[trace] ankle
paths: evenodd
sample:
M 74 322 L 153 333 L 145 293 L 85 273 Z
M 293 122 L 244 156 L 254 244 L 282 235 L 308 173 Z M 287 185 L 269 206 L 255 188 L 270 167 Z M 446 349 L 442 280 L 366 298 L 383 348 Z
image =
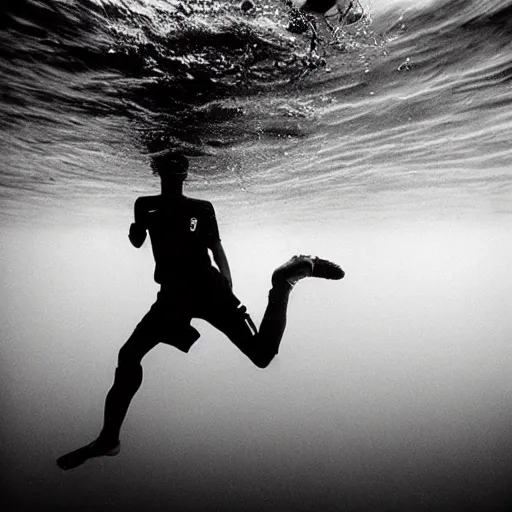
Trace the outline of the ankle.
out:
M 272 287 L 269 292 L 269 299 L 271 302 L 280 301 L 284 297 L 288 296 L 292 290 L 294 285 L 287 280 L 275 283 L 274 283 Z
M 119 443 L 119 436 L 108 433 L 102 430 L 96 440 L 97 443 L 107 447 L 114 447 L 115 445 Z

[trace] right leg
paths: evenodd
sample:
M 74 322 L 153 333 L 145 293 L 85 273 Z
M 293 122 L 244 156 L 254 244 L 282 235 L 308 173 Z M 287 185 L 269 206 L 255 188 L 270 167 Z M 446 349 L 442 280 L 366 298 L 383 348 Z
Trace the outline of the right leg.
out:
M 106 455 L 117 455 L 120 449 L 119 434 L 131 401 L 142 383 L 143 373 L 141 362 L 144 356 L 160 342 L 165 340 L 164 332 L 174 328 L 175 346 L 186 352 L 197 338 L 196 331 L 187 324 L 187 318 L 183 310 L 178 307 L 166 298 L 162 299 L 160 293 L 159 298 L 149 311 L 137 326 L 128 340 L 119 351 L 118 361 L 113 384 L 108 393 L 105 402 L 103 427 L 98 438 L 91 443 L 59 458 L 56 463 L 63 469 L 72 469 L 82 464 L 90 458 Z
M 72 469 L 82 464 L 91 458 L 105 455 L 110 456 L 117 455 L 120 450 L 119 433 L 131 401 L 142 383 L 142 370 L 141 361 L 145 354 L 151 350 L 158 342 L 152 337 L 144 337 L 144 331 L 139 324 L 131 336 L 119 351 L 118 361 L 113 384 L 106 396 L 104 411 L 104 423 L 100 434 L 96 440 L 59 458 L 56 462 L 60 468 L 65 470 Z
M 143 370 L 141 364 L 142 358 L 159 342 L 152 336 L 147 336 L 143 329 L 138 326 L 128 340 L 119 351 L 117 367 L 115 371 L 114 381 L 112 386 L 107 394 L 105 402 L 103 427 L 97 441 L 107 446 L 116 445 L 119 441 L 120 430 L 132 399 L 142 384 L 143 376 Z
M 160 318 L 156 319 L 151 318 L 152 312 L 150 311 L 138 326 L 128 340 L 119 351 L 118 365 L 115 371 L 114 382 L 106 397 L 104 413 L 104 424 L 98 440 L 109 446 L 116 445 L 119 441 L 120 430 L 132 399 L 142 384 L 143 376 L 143 370 L 141 364 L 142 358 L 160 342 L 167 342 L 186 353 L 192 344 L 199 336 L 196 330 L 185 323 L 191 321 L 185 317 L 177 326 L 170 320 L 171 327 L 175 327 L 171 342 L 163 337 L 164 328 L 155 328 L 162 319 L 162 314 L 158 312 Z M 167 321 L 170 314 L 177 311 L 167 311 Z

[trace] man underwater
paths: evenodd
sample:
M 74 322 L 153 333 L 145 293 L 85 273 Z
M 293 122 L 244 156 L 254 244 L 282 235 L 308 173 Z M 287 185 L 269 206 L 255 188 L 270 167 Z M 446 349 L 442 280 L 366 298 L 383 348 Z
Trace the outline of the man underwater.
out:
M 192 318 L 204 319 L 222 332 L 258 367 L 265 369 L 276 355 L 286 326 L 286 314 L 289 296 L 296 282 L 305 277 L 314 277 L 337 280 L 344 278 L 344 272 L 338 265 L 319 258 L 307 256 L 295 256 L 274 271 L 272 276 L 268 304 L 258 331 L 239 299 L 233 294 L 230 268 L 221 242 L 214 208 L 210 202 L 183 196 L 183 185 L 188 173 L 188 159 L 180 153 L 167 151 L 152 157 L 152 169 L 161 179 L 161 195 L 140 197 L 135 201 L 134 220 L 129 229 L 129 238 L 133 246 L 140 249 L 149 232 L 155 263 L 154 279 L 161 287 L 156 301 L 120 350 L 113 384 L 106 397 L 103 428 L 95 441 L 59 458 L 56 463 L 64 470 L 75 468 L 92 457 L 117 455 L 120 450 L 120 430 L 132 399 L 140 387 L 143 377 L 141 362 L 144 356 L 160 342 L 167 343 L 187 353 L 200 334 L 190 324 Z M 209 249 L 219 270 L 213 266 L 209 254 Z

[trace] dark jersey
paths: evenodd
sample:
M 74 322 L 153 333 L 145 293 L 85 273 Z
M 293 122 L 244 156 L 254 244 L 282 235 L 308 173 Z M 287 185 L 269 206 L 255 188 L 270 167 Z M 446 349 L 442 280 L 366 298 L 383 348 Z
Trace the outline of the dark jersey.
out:
M 213 205 L 207 201 L 182 197 L 177 200 L 166 202 L 162 200 L 156 203 L 154 208 L 150 209 L 145 220 L 146 226 L 149 232 L 155 261 L 155 281 L 160 284 L 170 284 L 174 282 L 200 278 L 210 272 L 212 264 L 208 252 L 220 239 L 217 222 Z

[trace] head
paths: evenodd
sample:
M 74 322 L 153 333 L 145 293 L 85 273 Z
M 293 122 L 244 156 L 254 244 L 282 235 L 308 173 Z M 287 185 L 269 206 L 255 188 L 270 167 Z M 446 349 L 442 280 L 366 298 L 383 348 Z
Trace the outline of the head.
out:
M 182 153 L 169 150 L 165 150 L 152 155 L 151 165 L 153 172 L 153 174 L 159 176 L 162 182 L 167 182 L 182 183 L 187 178 L 189 163 L 187 158 Z

